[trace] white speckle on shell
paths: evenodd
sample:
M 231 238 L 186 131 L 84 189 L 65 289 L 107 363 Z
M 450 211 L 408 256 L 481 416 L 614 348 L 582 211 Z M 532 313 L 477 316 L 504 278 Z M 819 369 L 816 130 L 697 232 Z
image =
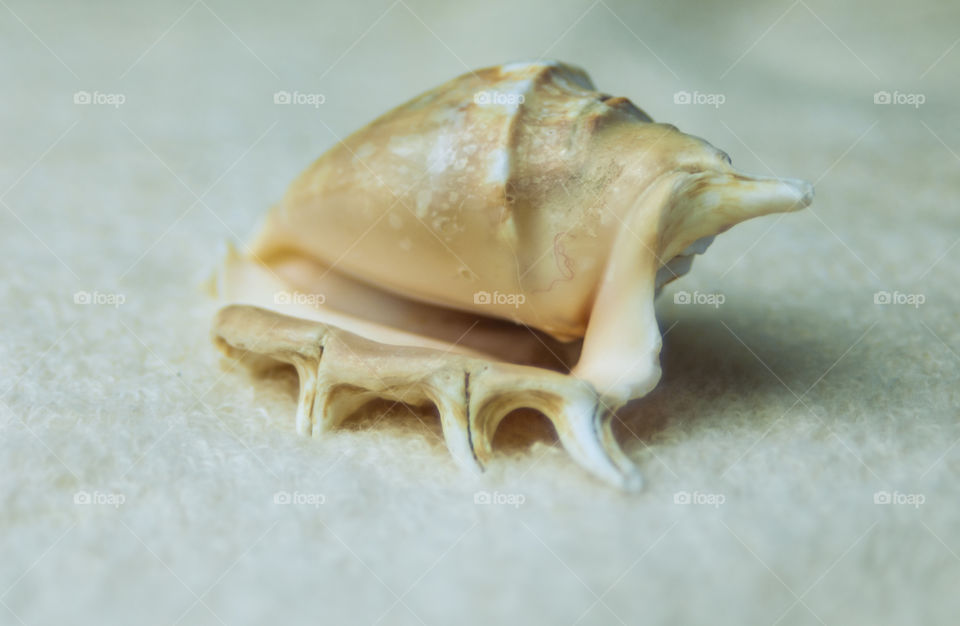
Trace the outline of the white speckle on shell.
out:
M 457 154 L 454 145 L 455 136 L 452 134 L 444 133 L 439 136 L 432 148 L 427 160 L 428 170 L 431 174 L 442 174 L 456 159 Z
M 432 196 L 432 191 L 428 188 L 422 190 L 417 194 L 416 201 L 416 215 L 421 219 L 427 218 L 428 210 Z
M 505 183 L 509 174 L 510 162 L 509 154 L 503 149 L 498 149 L 491 152 L 488 158 L 487 182 L 492 183 L 501 184 Z
M 376 152 L 375 146 L 371 143 L 366 143 L 357 148 L 353 155 L 355 160 L 362 160 L 372 155 Z
M 397 155 L 403 157 L 413 157 L 421 153 L 421 140 L 417 137 L 399 136 L 395 136 L 390 138 L 388 145 L 388 150 Z

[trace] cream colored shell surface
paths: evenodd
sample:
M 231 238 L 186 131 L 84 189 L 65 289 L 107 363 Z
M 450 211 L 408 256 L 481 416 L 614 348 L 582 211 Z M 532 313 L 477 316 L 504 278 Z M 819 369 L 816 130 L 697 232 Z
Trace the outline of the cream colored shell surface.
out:
M 694 255 L 703 253 L 716 235 L 747 218 L 802 208 L 812 201 L 812 187 L 804 181 L 753 177 L 736 172 L 724 152 L 667 124 L 658 124 L 626 99 L 597 92 L 583 70 L 553 61 L 491 67 L 462 75 L 390 111 L 330 149 L 294 181 L 280 203 L 269 212 L 257 237 L 242 253 L 231 250 L 214 282 L 224 307 L 214 320 L 213 339 L 221 351 L 258 371 L 283 364 L 294 366 L 300 379 L 297 431 L 321 437 L 375 398 L 433 408 L 439 413 L 446 443 L 461 467 L 480 470 L 492 460 L 491 439 L 500 421 L 513 410 L 526 407 L 543 413 L 555 426 L 562 444 L 587 471 L 624 489 L 639 486 L 638 466 L 620 450 L 611 428 L 619 407 L 648 393 L 659 382 L 661 338 L 652 301 L 663 285 L 688 271 Z
M 626 99 L 598 93 L 583 70 L 559 63 L 529 63 L 484 69 L 463 75 L 394 109 L 330 150 L 300 176 L 270 217 L 254 251 L 262 260 L 291 249 L 337 267 L 341 271 L 390 291 L 446 306 L 476 311 L 473 299 L 478 292 L 526 294 L 525 308 L 485 306 L 481 312 L 517 320 L 565 338 L 584 335 L 593 293 L 613 241 L 636 197 L 653 179 L 717 150 L 666 125 L 652 124 L 650 118 Z

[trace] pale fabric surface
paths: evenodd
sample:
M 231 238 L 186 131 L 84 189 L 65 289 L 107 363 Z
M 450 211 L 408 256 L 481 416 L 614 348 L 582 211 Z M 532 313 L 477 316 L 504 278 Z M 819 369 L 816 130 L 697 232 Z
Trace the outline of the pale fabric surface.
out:
M 0 10 L 3 151 L 0 156 L 2 299 L 0 481 L 0 624 L 479 623 L 950 624 L 960 615 L 960 514 L 955 501 L 960 470 L 957 194 L 960 189 L 960 129 L 956 115 L 960 6 L 885 2 L 860 10 L 821 0 L 761 4 L 636 4 L 624 2 L 338 3 L 40 3 L 6 0 Z M 604 91 L 629 97 L 654 117 L 711 140 L 747 172 L 808 178 L 818 185 L 814 206 L 802 214 L 756 220 L 726 233 L 660 301 L 665 378 L 654 394 L 625 413 L 624 445 L 645 471 L 646 491 L 624 496 L 591 479 L 540 429 L 508 424 L 497 465 L 478 482 L 457 473 L 429 416 L 375 412 L 322 443 L 294 436 L 295 379 L 281 376 L 253 385 L 242 372 L 224 372 L 207 337 L 213 306 L 197 289 L 227 239 L 242 240 L 295 174 L 337 140 L 390 107 L 469 68 L 544 55 L 583 65 Z M 325 95 L 322 107 L 274 105 L 277 90 Z M 725 295 L 720 307 L 673 304 L 680 289 Z M 121 107 L 73 104 L 77 90 L 125 95 Z M 725 96 L 721 107 L 674 104 L 679 90 Z M 873 104 L 880 90 L 926 96 L 923 106 Z M 521 506 L 473 504 L 478 489 L 523 498 Z M 925 297 L 922 306 L 874 304 L 878 291 Z M 295 493 L 323 504 L 273 504 L 277 491 Z M 122 305 L 73 303 L 81 289 L 101 304 L 119 293 Z M 890 492 L 893 504 L 875 504 L 876 492 Z M 702 504 L 674 504 L 678 491 Z M 73 503 L 82 490 L 94 503 Z

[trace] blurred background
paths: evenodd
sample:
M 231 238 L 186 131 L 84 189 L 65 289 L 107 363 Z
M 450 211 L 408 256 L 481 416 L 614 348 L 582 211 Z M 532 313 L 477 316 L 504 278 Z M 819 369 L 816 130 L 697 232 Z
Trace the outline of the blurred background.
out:
M 516 622 L 535 623 L 950 624 L 960 612 L 960 523 L 955 488 L 960 472 L 958 278 L 960 4 L 949 2 L 846 4 L 815 0 L 709 3 L 600 0 L 462 3 L 403 0 L 362 2 L 0 2 L 0 137 L 0 334 L 0 554 L 0 623 L 260 623 L 270 621 L 404 624 Z M 281 375 L 255 384 L 240 372 L 223 371 L 207 336 L 214 307 L 198 287 L 218 263 L 224 241 L 242 242 L 296 174 L 336 142 L 388 109 L 469 69 L 534 59 L 559 59 L 586 68 L 600 91 L 627 97 L 653 117 L 711 141 L 749 173 L 804 178 L 816 183 L 817 198 L 804 213 L 753 220 L 722 236 L 659 301 L 665 379 L 652 395 L 623 412 L 622 444 L 643 469 L 649 486 L 641 495 L 622 495 L 588 477 L 557 445 L 541 421 L 507 421 L 497 439 L 503 460 L 478 482 L 458 474 L 431 419 L 400 410 L 363 417 L 322 444 L 294 436 L 296 380 Z M 679 291 L 724 294 L 722 306 L 683 305 Z M 505 494 L 501 505 L 477 503 L 477 493 Z

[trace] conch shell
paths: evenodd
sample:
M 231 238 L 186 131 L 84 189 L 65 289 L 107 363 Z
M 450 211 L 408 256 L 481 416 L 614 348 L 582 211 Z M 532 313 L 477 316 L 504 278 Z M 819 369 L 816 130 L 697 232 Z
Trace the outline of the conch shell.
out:
M 329 150 L 293 182 L 280 204 L 272 209 L 244 256 L 231 251 L 217 278 L 217 292 L 227 305 L 216 316 L 212 336 L 222 351 L 257 368 L 292 363 L 300 377 L 297 431 L 319 436 L 371 400 L 379 398 L 437 408 L 448 447 L 461 465 L 480 469 L 491 460 L 491 441 L 501 419 L 519 407 L 541 411 L 554 425 L 562 443 L 579 463 L 597 476 L 627 489 L 639 485 L 639 471 L 614 440 L 610 423 L 618 407 L 649 392 L 658 383 L 661 341 L 653 301 L 661 286 L 688 271 L 693 256 L 704 251 L 715 235 L 751 217 L 800 209 L 812 201 L 812 186 L 804 181 L 745 176 L 734 170 L 726 153 L 667 124 L 655 123 L 629 100 L 597 92 L 585 71 L 555 61 L 496 66 L 465 74 L 390 111 Z

